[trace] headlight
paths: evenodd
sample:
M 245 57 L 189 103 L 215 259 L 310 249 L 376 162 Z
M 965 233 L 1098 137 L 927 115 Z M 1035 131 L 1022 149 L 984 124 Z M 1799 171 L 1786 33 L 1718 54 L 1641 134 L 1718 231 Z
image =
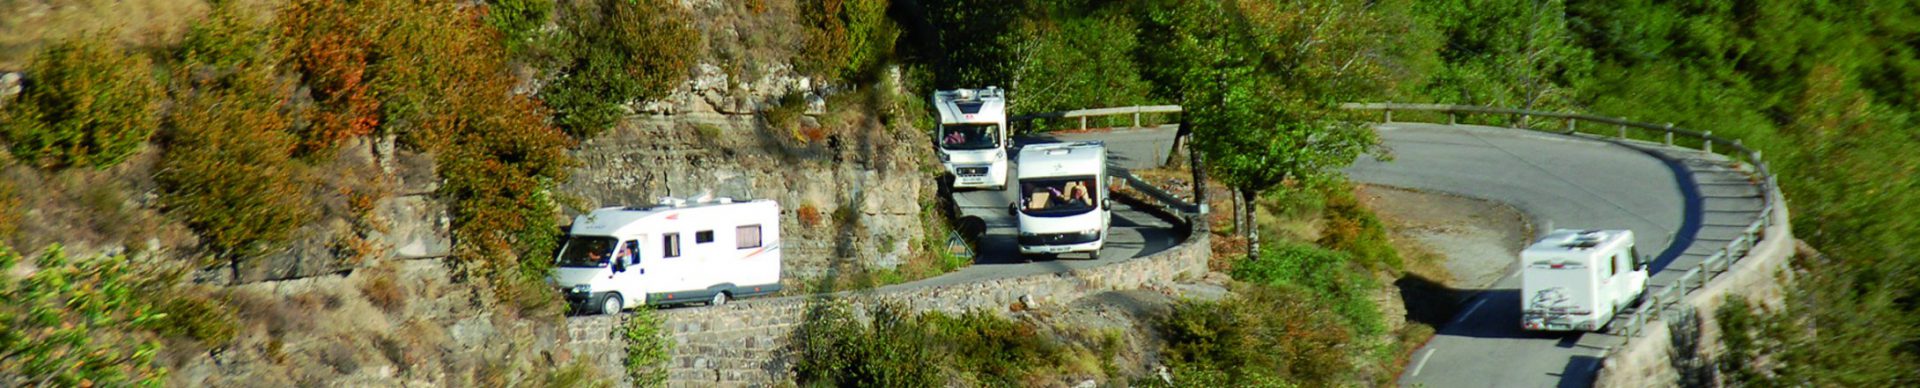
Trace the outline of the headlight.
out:
M 572 292 L 577 293 L 581 293 L 583 294 L 591 292 L 591 286 L 586 284 L 579 284 L 581 285 L 576 285 L 572 288 Z
M 944 152 L 939 152 L 938 157 L 941 162 L 946 162 L 950 161 L 950 156 L 948 153 Z

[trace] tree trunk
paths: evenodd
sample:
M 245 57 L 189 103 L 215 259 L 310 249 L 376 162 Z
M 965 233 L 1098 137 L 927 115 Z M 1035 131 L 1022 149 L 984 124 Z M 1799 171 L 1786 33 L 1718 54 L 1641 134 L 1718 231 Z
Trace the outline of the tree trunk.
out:
M 1249 189 L 1242 189 L 1240 192 L 1244 206 L 1242 210 L 1244 219 L 1247 226 L 1244 231 L 1248 244 L 1247 260 L 1256 262 L 1259 258 L 1259 235 L 1257 222 L 1254 218 L 1253 212 L 1258 191 Z
M 1232 202 L 1233 230 L 1238 231 L 1245 231 L 1245 224 L 1243 221 L 1243 209 L 1241 197 L 1236 195 L 1231 198 Z
M 1208 197 L 1206 192 L 1207 180 L 1203 163 L 1203 156 L 1200 151 L 1193 147 L 1195 133 L 1185 113 L 1182 113 L 1177 136 L 1184 136 L 1186 148 L 1189 155 L 1191 172 L 1193 177 L 1193 192 L 1194 204 L 1204 208 L 1208 203 Z M 1193 230 L 1203 234 L 1210 232 L 1206 214 L 1202 213 L 1190 219 L 1188 223 L 1199 226 Z

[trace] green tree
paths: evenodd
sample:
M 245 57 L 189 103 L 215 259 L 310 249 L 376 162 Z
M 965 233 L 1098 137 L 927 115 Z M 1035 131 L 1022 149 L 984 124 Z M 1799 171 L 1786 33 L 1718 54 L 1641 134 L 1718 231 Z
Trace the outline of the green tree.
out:
M 956 1 L 924 1 L 926 17 L 935 30 L 933 39 L 937 47 L 934 86 L 940 89 L 971 88 L 993 85 L 1007 85 L 1012 76 L 1008 64 L 1014 56 L 1014 49 L 1005 38 L 1023 16 L 1031 15 L 1036 6 L 1028 0 L 960 0 Z
M 1133 55 L 1137 46 L 1138 23 L 1126 14 L 1114 11 L 1104 11 L 1084 16 L 1063 15 L 1053 18 L 1028 21 L 1003 38 L 1012 49 L 1010 89 L 1014 105 L 1023 112 L 1044 112 L 1088 108 L 1132 105 L 1144 102 L 1151 88 L 1136 69 Z
M 103 168 L 118 164 L 145 144 L 157 125 L 160 89 L 150 72 L 150 61 L 145 57 L 116 48 L 110 33 L 92 33 L 48 45 L 39 52 L 26 70 L 30 78 L 25 90 L 0 113 L 0 136 L 4 136 L 13 155 L 24 163 L 44 168 L 86 167 Z
M 290 238 L 292 231 L 316 217 L 305 187 L 304 166 L 291 157 L 297 141 L 289 130 L 291 123 L 285 104 L 291 94 L 290 86 L 277 80 L 271 66 L 255 65 L 241 67 L 229 76 L 197 81 L 179 88 L 161 140 L 166 148 L 155 181 L 160 187 L 160 207 L 192 228 L 215 258 L 226 263 L 236 282 L 242 262 L 265 251 L 270 244 Z
M 809 0 L 800 2 L 802 9 L 801 16 L 809 28 L 798 65 L 802 71 L 833 76 L 843 79 L 852 79 L 873 68 L 887 57 L 900 30 L 886 17 L 889 0 Z
M 1187 110 L 1195 149 L 1204 154 L 1207 167 L 1217 179 L 1235 188 L 1248 206 L 1236 210 L 1251 220 L 1251 205 L 1262 192 L 1284 185 L 1313 186 L 1341 178 L 1338 171 L 1378 142 L 1371 129 L 1358 125 L 1337 105 L 1390 89 L 1395 82 L 1374 42 L 1392 40 L 1384 36 L 1397 29 L 1373 12 L 1371 7 L 1392 7 L 1360 1 L 1312 2 L 1280 2 L 1244 0 L 1224 2 L 1184 2 L 1149 11 L 1159 30 L 1167 31 L 1164 53 L 1157 58 L 1159 78 L 1173 82 L 1172 92 Z M 1246 229 L 1249 259 L 1259 257 L 1258 227 Z
M 577 139 L 587 139 L 613 126 L 625 113 L 625 105 L 638 101 L 662 97 L 689 75 L 700 46 L 699 35 L 685 22 L 692 17 L 676 2 L 668 0 L 585 0 L 562 4 L 561 34 L 556 55 L 560 63 L 551 85 L 542 90 L 540 96 L 554 111 L 554 123 Z
M 1588 50 L 1577 45 L 1563 1 L 1535 0 L 1525 2 L 1470 0 L 1448 0 L 1444 1 L 1424 1 L 1416 6 L 1431 17 L 1435 29 L 1445 37 L 1447 44 L 1437 53 L 1448 65 L 1439 69 L 1425 89 L 1427 94 L 1437 101 L 1454 103 L 1542 110 L 1559 110 L 1572 107 L 1577 102 L 1576 83 L 1590 79 L 1593 65 Z

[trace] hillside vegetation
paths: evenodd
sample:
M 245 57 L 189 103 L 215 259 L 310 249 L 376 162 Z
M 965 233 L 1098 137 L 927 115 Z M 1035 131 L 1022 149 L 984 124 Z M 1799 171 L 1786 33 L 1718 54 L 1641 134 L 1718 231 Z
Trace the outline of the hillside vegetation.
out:
M 671 94 L 706 64 L 729 73 L 786 66 L 831 91 L 830 126 L 807 114 L 804 92 L 750 104 L 756 125 L 776 131 L 771 142 L 803 151 L 837 147 L 836 127 L 925 128 L 924 88 L 1007 87 L 1015 113 L 1143 104 L 1181 104 L 1204 171 L 1218 187 L 1214 267 L 1233 278 L 1232 295 L 1217 301 L 1183 301 L 1152 323 L 1166 377 L 1117 375 L 1109 335 L 1039 325 L 983 312 L 959 314 L 834 310 L 802 324 L 796 371 L 804 385 L 1043 384 L 1088 374 L 1140 384 L 1301 386 L 1385 384 L 1407 351 L 1432 331 L 1394 315 L 1391 283 L 1421 265 L 1388 245 L 1380 222 L 1356 202 L 1338 170 L 1376 147 L 1377 139 L 1337 104 L 1354 101 L 1436 102 L 1590 112 L 1711 131 L 1765 151 L 1793 205 L 1795 233 L 1825 254 L 1793 261 L 1799 276 L 1784 304 L 1735 301 L 1714 314 L 1726 334 L 1709 382 L 1759 386 L 1899 386 L 1920 384 L 1920 234 L 1908 213 L 1920 208 L 1920 138 L 1912 134 L 1920 97 L 1920 3 L 1894 0 L 1785 3 L 1620 1 L 1606 2 L 1440 0 L 1330 1 L 755 0 L 688 5 L 670 0 L 496 0 L 474 3 L 421 0 L 294 0 L 270 8 L 215 1 L 179 33 L 128 44 L 122 32 L 88 31 L 0 51 L 33 46 L 26 86 L 0 110 L 0 296 L 19 301 L 0 308 L 0 385 L 201 384 L 181 374 L 264 384 L 366 383 L 362 365 L 390 365 L 409 381 L 448 385 L 588 385 L 615 374 L 554 357 L 561 310 L 543 281 L 567 197 L 555 191 L 578 165 L 569 150 L 606 132 L 648 102 Z M 379 239 L 403 222 L 382 215 L 417 201 L 444 209 L 451 246 L 444 266 L 408 264 Z M 930 276 L 966 264 L 944 257 L 922 257 L 884 278 Z M 702 31 L 690 9 L 725 7 L 741 18 L 724 31 Z M 795 210 L 804 225 L 855 223 L 854 210 Z M 641 319 L 623 335 L 658 338 L 658 320 Z M 650 365 L 627 365 L 641 382 L 661 379 Z M 658 362 L 662 352 L 649 343 L 630 352 Z M 940 231 L 938 211 L 922 211 L 927 231 Z M 1274 227 L 1286 223 L 1314 224 L 1308 234 Z M 260 282 L 308 280 L 285 288 Z M 909 94 L 872 85 L 907 85 Z

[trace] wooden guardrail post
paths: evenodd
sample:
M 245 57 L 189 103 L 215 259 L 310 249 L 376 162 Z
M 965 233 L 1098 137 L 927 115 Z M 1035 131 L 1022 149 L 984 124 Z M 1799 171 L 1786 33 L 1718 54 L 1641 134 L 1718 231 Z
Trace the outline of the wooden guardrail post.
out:
M 1627 139 L 1627 126 L 1623 124 L 1618 127 L 1619 139 Z
M 1383 117 L 1383 122 L 1390 123 L 1394 121 L 1392 117 L 1393 111 L 1390 109 L 1384 109 L 1383 112 L 1384 112 Z
M 1670 122 L 1665 124 L 1665 136 L 1664 134 L 1665 142 L 1664 140 L 1665 145 L 1669 146 L 1673 146 L 1673 123 Z
M 1137 108 L 1133 113 L 1133 128 L 1141 128 L 1141 113 Z
M 1080 117 L 1080 129 L 1085 131 L 1088 127 L 1088 116 L 1084 115 Z
M 1448 121 L 1448 125 L 1457 125 L 1457 113 L 1451 110 L 1447 112 Z
M 1569 133 L 1573 133 L 1577 132 L 1576 120 L 1569 116 L 1566 120 L 1566 131 Z
M 1705 136 L 1702 137 L 1703 143 L 1703 150 L 1708 153 L 1713 153 L 1712 148 L 1713 142 L 1711 138 L 1712 133 L 1710 130 L 1704 132 Z

